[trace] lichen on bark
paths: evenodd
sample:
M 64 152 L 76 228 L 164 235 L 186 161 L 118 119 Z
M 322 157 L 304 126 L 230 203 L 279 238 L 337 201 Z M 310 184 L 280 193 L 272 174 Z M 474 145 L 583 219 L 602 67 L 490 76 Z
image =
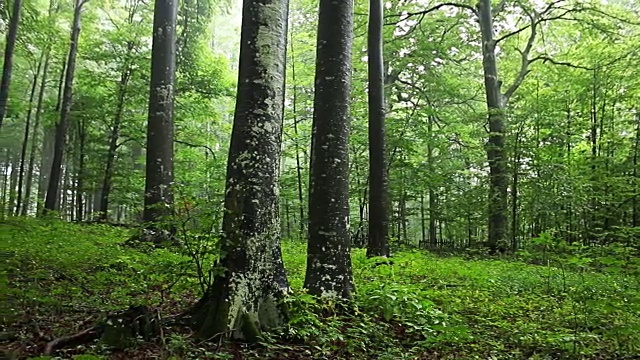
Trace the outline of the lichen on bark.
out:
M 281 325 L 286 317 L 286 310 L 281 300 L 288 290 L 280 248 L 280 227 L 278 201 L 278 174 L 280 157 L 288 8 L 288 0 L 264 0 L 258 1 L 244 0 L 238 90 L 228 165 L 220 265 L 225 269 L 223 274 L 216 277 L 214 283 L 193 310 L 195 332 L 202 338 L 225 336 L 255 341 L 261 332 Z

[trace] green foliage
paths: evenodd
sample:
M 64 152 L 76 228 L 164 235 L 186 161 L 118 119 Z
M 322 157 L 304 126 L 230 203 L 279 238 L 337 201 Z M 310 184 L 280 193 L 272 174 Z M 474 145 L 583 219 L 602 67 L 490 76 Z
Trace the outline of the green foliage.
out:
M 357 291 L 352 302 L 318 300 L 302 291 L 306 259 L 304 242 L 283 241 L 283 255 L 293 292 L 286 300 L 292 318 L 284 328 L 264 335 L 259 345 L 237 350 L 231 345 L 194 341 L 186 331 L 174 326 L 165 328 L 162 352 L 167 358 L 182 359 L 208 358 L 229 359 L 238 350 L 248 357 L 263 358 L 291 357 L 349 359 L 412 359 L 436 354 L 443 359 L 515 359 L 629 358 L 640 352 L 640 280 L 636 274 L 614 270 L 629 254 L 621 248 L 599 249 L 601 256 L 593 255 L 592 260 L 576 257 L 574 248 L 549 235 L 542 235 L 530 245 L 538 251 L 555 251 L 568 254 L 564 259 L 550 257 L 543 266 L 502 259 L 463 259 L 455 257 L 440 258 L 421 251 L 402 251 L 389 258 L 366 258 L 364 250 L 355 249 L 352 256 Z M 18 319 L 28 313 L 42 323 L 39 312 L 63 314 L 58 333 L 72 332 L 64 326 L 74 326 L 73 311 L 102 314 L 134 304 L 147 304 L 165 312 L 178 314 L 193 304 L 193 290 L 197 288 L 199 272 L 190 256 L 165 249 L 155 249 L 142 252 L 122 245 L 133 231 L 106 225 L 76 225 L 54 220 L 13 219 L 0 225 L 0 240 L 7 258 L 9 309 Z M 100 354 L 100 348 L 91 348 L 93 353 Z

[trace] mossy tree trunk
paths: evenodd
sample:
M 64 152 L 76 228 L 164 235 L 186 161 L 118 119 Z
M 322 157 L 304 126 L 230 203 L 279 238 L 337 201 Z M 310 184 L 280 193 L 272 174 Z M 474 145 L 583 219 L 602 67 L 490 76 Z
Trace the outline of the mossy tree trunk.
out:
M 174 162 L 174 121 L 173 117 L 175 74 L 176 64 L 176 25 L 178 0 L 156 0 L 154 8 L 153 33 L 153 38 L 151 62 L 151 73 L 148 114 L 145 189 L 143 221 L 147 223 L 147 228 L 154 228 L 153 223 L 161 220 L 165 216 L 170 215 L 173 202 L 173 194 L 172 190 L 174 178 L 173 174 Z M 161 235 L 157 235 L 156 241 L 164 240 Z
M 307 266 L 305 286 L 311 294 L 350 298 L 353 288 L 350 253 L 349 214 L 349 147 L 350 113 L 349 108 L 351 84 L 351 59 L 353 24 L 353 2 L 349 0 L 320 0 L 318 30 L 313 123 L 312 128 L 309 209 L 309 233 Z
M 200 337 L 208 338 L 218 335 L 254 341 L 261 332 L 279 325 L 286 319 L 279 299 L 289 289 L 281 257 L 280 238 L 278 171 L 280 159 L 283 114 L 288 0 L 244 0 L 243 11 L 238 90 L 227 172 L 225 207 L 221 244 L 223 256 L 220 265 L 225 269 L 224 273 L 215 277 L 214 283 L 194 309 L 194 327 Z

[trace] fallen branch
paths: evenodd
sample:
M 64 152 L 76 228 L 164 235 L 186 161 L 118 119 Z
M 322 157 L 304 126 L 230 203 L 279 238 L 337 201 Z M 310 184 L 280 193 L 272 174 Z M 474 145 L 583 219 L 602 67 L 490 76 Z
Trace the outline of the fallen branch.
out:
M 101 332 L 101 327 L 94 326 L 94 327 L 83 330 L 76 334 L 68 336 L 57 338 L 51 341 L 47 344 L 45 348 L 44 355 L 50 355 L 57 349 L 65 347 L 71 345 L 77 345 L 91 341 L 98 338 Z

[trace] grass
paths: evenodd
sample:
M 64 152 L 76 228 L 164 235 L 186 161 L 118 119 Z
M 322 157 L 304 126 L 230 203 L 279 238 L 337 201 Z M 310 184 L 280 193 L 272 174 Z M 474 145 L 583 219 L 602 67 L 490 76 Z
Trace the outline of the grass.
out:
M 393 264 L 381 264 L 381 259 L 367 259 L 362 249 L 354 249 L 352 257 L 357 291 L 353 304 L 319 303 L 302 291 L 305 263 L 305 244 L 285 240 L 283 247 L 285 262 L 294 294 L 289 300 L 293 318 L 287 326 L 265 337 L 259 345 L 197 343 L 190 337 L 188 331 L 178 326 L 165 328 L 162 341 L 141 344 L 124 352 L 111 352 L 93 343 L 59 352 L 56 356 L 82 359 L 119 358 L 212 359 L 251 358 L 309 359 L 313 358 L 342 359 L 634 359 L 640 352 L 640 279 L 630 274 L 589 271 L 585 268 L 566 268 L 559 262 L 544 266 L 527 264 L 507 259 L 464 259 L 456 257 L 439 257 L 420 251 L 403 251 L 393 254 Z M 0 343 L 3 348 L 20 353 L 23 358 L 38 356 L 47 340 L 79 331 L 113 311 L 140 303 L 158 309 L 164 318 L 176 316 L 188 308 L 200 296 L 195 266 L 188 257 L 163 249 L 143 251 L 120 246 L 131 234 L 129 230 L 102 225 L 83 225 L 28 219 L 14 219 L 0 224 L 0 250 L 3 255 L 4 275 L 0 290 L 9 296 L 2 311 L 3 331 L 15 331 L 17 339 Z

